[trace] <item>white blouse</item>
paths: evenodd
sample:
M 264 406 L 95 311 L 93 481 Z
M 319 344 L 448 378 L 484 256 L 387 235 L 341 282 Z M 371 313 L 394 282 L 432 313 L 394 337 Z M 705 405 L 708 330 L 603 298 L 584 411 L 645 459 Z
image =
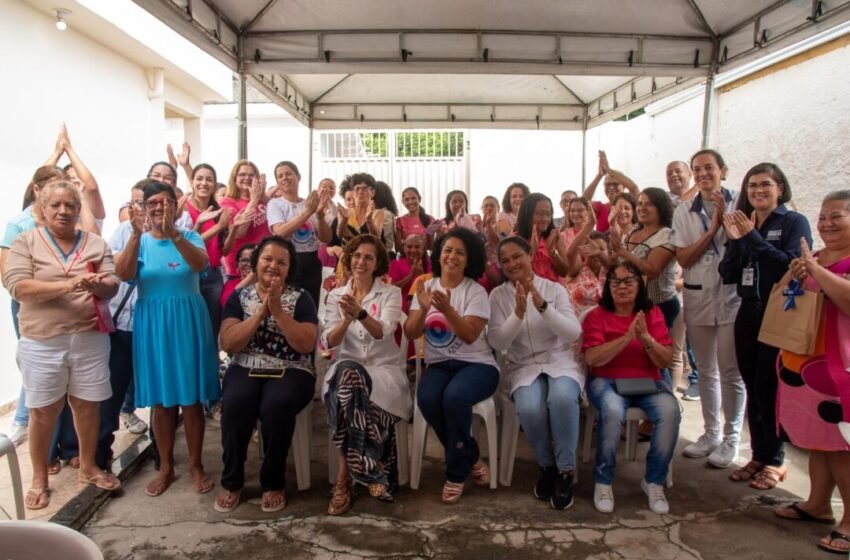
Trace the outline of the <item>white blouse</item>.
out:
M 333 348 L 334 360 L 329 367 L 324 379 L 322 392 L 323 398 L 328 392 L 328 386 L 341 360 L 352 360 L 364 366 L 372 381 L 371 401 L 387 412 L 405 420 L 412 416 L 412 401 L 407 378 L 404 359 L 394 337 L 401 315 L 401 292 L 399 288 L 375 279 L 371 290 L 363 300 L 361 306 L 372 317 L 382 323 L 382 339 L 374 339 L 359 320 L 350 324 L 340 344 Z M 328 336 L 343 319 L 339 304 L 341 296 L 352 293 L 352 281 L 330 292 L 326 305 L 325 324 L 321 335 L 323 343 L 328 347 Z
M 514 312 L 516 304 L 516 289 L 512 282 L 507 282 L 496 288 L 490 293 L 491 314 L 487 337 L 490 344 L 496 351 L 507 351 L 505 373 L 511 394 L 520 387 L 529 386 L 542 372 L 553 378 L 565 376 L 575 379 L 583 388 L 585 380 L 585 372 L 573 353 L 572 344 L 581 335 L 581 326 L 576 317 L 568 294 L 563 286 L 535 275 L 533 281 L 534 286 L 549 306 L 540 314 L 529 297 L 525 316 L 521 321 Z

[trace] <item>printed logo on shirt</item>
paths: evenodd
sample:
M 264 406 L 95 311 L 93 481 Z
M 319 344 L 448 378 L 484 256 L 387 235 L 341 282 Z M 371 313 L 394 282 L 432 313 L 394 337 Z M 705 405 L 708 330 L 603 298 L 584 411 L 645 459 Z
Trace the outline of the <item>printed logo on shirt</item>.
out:
M 766 236 L 767 241 L 778 241 L 781 239 L 782 231 L 781 229 L 777 230 L 771 230 L 767 232 L 767 238 Z
M 315 234 L 311 222 L 308 220 L 297 230 L 292 235 L 292 240 L 295 245 L 303 245 L 312 242 Z
M 168 261 L 167 266 L 173 270 L 174 270 L 179 267 L 181 263 L 175 262 L 169 262 Z
M 426 340 L 432 347 L 441 349 L 448 348 L 454 344 L 456 337 L 444 315 L 440 311 L 430 313 L 426 316 L 424 332 Z

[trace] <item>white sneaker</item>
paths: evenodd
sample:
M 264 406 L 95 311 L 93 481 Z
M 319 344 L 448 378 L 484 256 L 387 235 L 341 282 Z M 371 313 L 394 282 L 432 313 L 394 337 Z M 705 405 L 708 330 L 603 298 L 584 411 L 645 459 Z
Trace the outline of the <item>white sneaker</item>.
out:
M 708 456 L 708 463 L 717 468 L 727 468 L 738 458 L 738 447 L 737 443 L 725 438 L 722 443 Z
M 137 434 L 143 433 L 148 429 L 148 425 L 133 412 L 129 413 L 120 413 L 120 417 L 123 425 L 130 433 Z
M 614 509 L 614 499 L 612 486 L 604 484 L 596 483 L 594 487 L 594 506 L 599 512 L 606 513 L 611 513 Z
M 15 446 L 17 446 L 27 441 L 28 437 L 28 426 L 21 424 L 17 422 L 13 422 L 10 427 L 10 432 L 8 435 L 9 438 Z
M 720 442 L 713 439 L 708 434 L 704 434 L 697 439 L 697 441 L 690 444 L 684 448 L 683 455 L 690 458 L 700 458 L 710 455 L 720 444 Z
M 648 498 L 648 504 L 651 511 L 658 514 L 665 514 L 669 513 L 669 505 L 664 492 L 664 487 L 661 485 L 647 482 L 644 478 L 641 481 L 641 488 Z

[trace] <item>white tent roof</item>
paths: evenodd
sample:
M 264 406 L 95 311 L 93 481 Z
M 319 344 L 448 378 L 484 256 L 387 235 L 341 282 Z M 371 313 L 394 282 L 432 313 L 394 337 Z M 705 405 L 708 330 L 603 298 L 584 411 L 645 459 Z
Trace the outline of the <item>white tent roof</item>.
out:
M 308 126 L 316 128 L 449 127 L 580 129 L 597 125 L 841 23 L 850 19 L 849 0 L 250 0 L 134 0 L 232 69 L 249 77 L 250 82 Z

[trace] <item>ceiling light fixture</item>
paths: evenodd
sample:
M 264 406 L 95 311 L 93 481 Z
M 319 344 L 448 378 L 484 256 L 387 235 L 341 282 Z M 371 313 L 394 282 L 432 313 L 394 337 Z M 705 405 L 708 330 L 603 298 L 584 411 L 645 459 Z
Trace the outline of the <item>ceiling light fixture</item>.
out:
M 56 28 L 60 31 L 65 31 L 67 28 L 67 23 L 64 19 L 73 13 L 69 10 L 61 8 L 55 8 L 54 10 L 56 14 Z

